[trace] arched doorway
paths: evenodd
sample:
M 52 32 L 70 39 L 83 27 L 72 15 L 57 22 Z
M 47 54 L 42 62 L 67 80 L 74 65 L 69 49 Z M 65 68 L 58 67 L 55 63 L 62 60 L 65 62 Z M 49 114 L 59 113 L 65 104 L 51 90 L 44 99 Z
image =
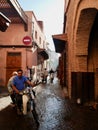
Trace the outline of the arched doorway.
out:
M 76 33 L 76 45 L 75 43 L 76 49 L 76 57 L 78 65 L 78 70 L 76 72 L 72 72 L 72 77 L 71 75 L 72 81 L 72 97 L 76 99 L 79 98 L 81 99 L 82 103 L 88 102 L 90 101 L 94 101 L 96 98 L 96 85 L 97 85 L 95 81 L 95 73 L 96 67 L 94 67 L 94 65 L 98 67 L 98 56 L 97 58 L 98 53 L 95 54 L 95 52 L 98 52 L 98 49 L 96 50 L 94 46 L 97 46 L 97 49 L 98 47 L 97 40 L 98 35 L 98 31 L 97 33 L 98 27 L 96 30 L 95 28 L 97 27 L 96 23 L 98 23 L 97 18 L 98 20 L 97 11 L 98 13 L 97 9 L 93 8 L 89 8 L 81 10 Z M 95 37 L 95 35 L 97 35 L 96 38 Z M 96 54 L 96 58 L 94 58 L 95 56 Z M 97 63 L 94 62 L 97 61 Z M 95 39 L 95 41 L 93 40 Z

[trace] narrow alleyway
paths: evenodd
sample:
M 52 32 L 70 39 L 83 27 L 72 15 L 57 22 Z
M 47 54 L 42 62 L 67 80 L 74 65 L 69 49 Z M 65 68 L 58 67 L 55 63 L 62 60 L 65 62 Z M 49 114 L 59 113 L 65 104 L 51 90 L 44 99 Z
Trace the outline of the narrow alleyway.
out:
M 61 87 L 60 87 L 57 79 L 55 77 L 54 83 L 52 84 L 41 85 L 36 88 L 36 101 L 37 105 L 36 106 L 39 117 L 39 119 L 40 125 L 39 130 L 98 130 L 98 119 L 97 121 L 98 116 L 98 112 L 96 111 L 89 110 L 89 108 L 81 106 L 77 106 L 71 101 L 67 98 L 65 98 L 62 92 Z
M 14 130 L 12 129 L 19 130 L 60 130 L 98 130 L 98 110 L 92 110 L 87 107 L 81 106 L 77 106 L 76 104 L 66 97 L 65 97 L 57 79 L 56 77 L 53 84 L 48 83 L 46 84 L 41 84 L 36 87 L 35 86 L 36 97 L 36 101 L 35 99 L 36 105 L 36 109 L 38 114 L 39 120 L 40 125 L 38 129 L 37 129 L 36 124 L 34 120 L 32 115 L 30 114 L 27 116 L 17 116 L 16 112 L 15 111 L 10 104 L 11 102 L 11 100 L 9 96 L 8 96 L 1 98 L 0 99 L 0 130 Z M 14 118 L 14 122 L 13 120 Z

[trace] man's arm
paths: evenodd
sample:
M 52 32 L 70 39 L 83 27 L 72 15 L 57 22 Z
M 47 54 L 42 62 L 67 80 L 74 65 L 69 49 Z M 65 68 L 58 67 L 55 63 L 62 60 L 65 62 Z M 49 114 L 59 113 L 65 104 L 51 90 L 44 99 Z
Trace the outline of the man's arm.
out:
M 12 88 L 18 95 L 19 91 L 14 85 L 13 86 L 12 84 Z
M 32 84 L 29 80 L 28 81 L 27 79 L 26 83 L 33 87 L 37 85 L 33 82 Z

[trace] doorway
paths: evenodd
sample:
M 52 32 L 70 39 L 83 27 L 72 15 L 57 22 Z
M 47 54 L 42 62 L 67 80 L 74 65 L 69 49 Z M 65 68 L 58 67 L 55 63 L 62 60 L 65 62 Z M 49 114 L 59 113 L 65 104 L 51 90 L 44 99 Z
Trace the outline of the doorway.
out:
M 94 73 L 92 72 L 72 72 L 72 81 L 71 79 L 72 83 L 72 98 L 76 100 L 75 101 L 79 98 L 81 99 L 81 103 L 83 103 L 83 104 L 90 101 L 94 101 Z
M 6 68 L 6 85 L 8 81 L 11 76 L 13 71 L 16 71 L 21 68 L 21 53 L 19 52 L 8 52 L 7 55 Z

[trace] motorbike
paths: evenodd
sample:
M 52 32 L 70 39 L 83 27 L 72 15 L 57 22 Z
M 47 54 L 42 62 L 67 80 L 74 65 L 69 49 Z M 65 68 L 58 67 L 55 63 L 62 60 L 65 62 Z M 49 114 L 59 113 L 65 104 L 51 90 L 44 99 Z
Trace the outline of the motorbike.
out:
M 21 111 L 23 115 L 27 115 L 30 111 L 33 115 L 34 119 L 37 124 L 38 125 L 39 125 L 37 111 L 36 113 L 35 104 L 35 100 L 34 102 L 35 97 L 35 93 L 33 89 L 31 89 L 33 88 L 29 86 L 27 87 L 22 91 L 20 92 L 18 96 L 23 97 L 21 98 L 22 100 L 21 104 L 22 102 L 21 107 Z M 18 113 L 17 113 L 18 115 L 20 114 Z M 17 103 L 16 106 L 17 108 Z
M 32 89 L 30 87 L 26 87 L 26 89 L 20 92 L 19 95 L 23 96 L 22 97 L 22 103 L 21 107 L 23 108 L 21 108 L 23 115 L 26 115 L 27 113 L 32 111 L 33 109 L 34 99 L 34 95 Z

